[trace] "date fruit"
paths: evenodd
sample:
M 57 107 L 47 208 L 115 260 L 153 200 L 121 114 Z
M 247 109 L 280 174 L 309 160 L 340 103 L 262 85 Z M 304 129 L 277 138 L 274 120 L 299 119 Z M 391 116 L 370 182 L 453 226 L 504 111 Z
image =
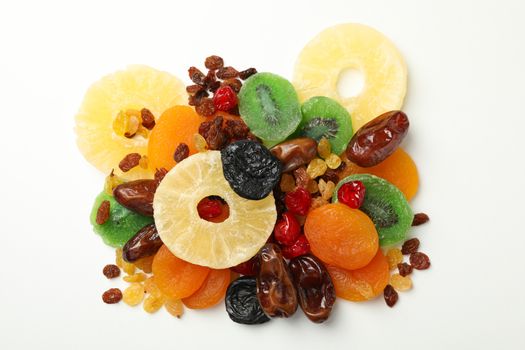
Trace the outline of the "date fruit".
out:
M 294 170 L 303 165 L 307 164 L 317 156 L 317 143 L 313 138 L 303 137 L 290 140 L 279 144 L 270 149 L 270 151 L 274 156 L 280 160 L 283 165 L 283 172 L 289 172 Z
M 294 284 L 298 292 L 299 304 L 307 317 L 312 321 L 316 323 L 321 323 L 327 320 L 330 315 L 331 311 L 336 299 L 335 289 L 329 273 L 320 260 L 309 254 L 294 258 L 290 261 L 289 266 L 293 278 Z
M 276 244 L 270 243 L 266 243 L 261 249 L 258 255 L 259 261 L 259 270 L 257 276 L 257 296 L 260 304 L 265 313 L 270 317 L 288 317 L 294 314 L 298 306 L 297 293 L 292 281 L 291 275 L 283 259 L 280 248 Z
M 395 110 L 383 114 L 367 123 L 356 132 L 352 138 L 346 150 L 346 154 L 349 160 L 361 167 L 370 167 L 380 163 L 394 152 L 407 134 L 409 126 L 409 120 L 405 113 L 401 111 Z
M 230 283 L 226 293 L 225 302 L 226 310 L 231 320 L 237 323 L 244 324 L 260 324 L 270 321 L 270 320 L 263 311 L 256 295 L 256 280 L 252 277 L 241 277 Z
M 128 262 L 133 262 L 139 259 L 151 256 L 155 254 L 163 244 L 154 223 L 152 223 L 145 226 L 136 233 L 123 247 L 123 259 Z
M 118 185 L 114 190 L 113 193 L 115 200 L 123 206 L 134 212 L 147 216 L 153 216 L 153 199 L 158 183 L 152 179 L 143 179 L 129 182 Z

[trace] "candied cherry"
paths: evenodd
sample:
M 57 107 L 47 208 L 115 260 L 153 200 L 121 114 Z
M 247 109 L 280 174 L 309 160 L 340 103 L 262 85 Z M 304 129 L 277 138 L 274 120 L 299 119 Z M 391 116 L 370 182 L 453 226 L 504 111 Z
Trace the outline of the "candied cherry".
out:
M 282 216 L 277 222 L 274 229 L 274 236 L 277 242 L 285 246 L 289 246 L 295 243 L 301 232 L 301 227 L 299 223 L 295 217 L 291 212 L 285 212 Z
M 310 245 L 305 235 L 303 234 L 302 233 L 292 245 L 288 246 L 282 247 L 282 254 L 285 258 L 290 259 L 306 254 L 310 252 Z
M 249 260 L 245 262 L 239 264 L 230 268 L 231 271 L 247 276 L 255 276 L 256 272 L 256 264 L 257 260 L 256 255 Z
M 234 91 L 230 86 L 226 85 L 219 88 L 215 93 L 213 97 L 213 102 L 216 110 L 223 111 L 229 111 L 237 105 L 238 101 L 237 96 Z
M 356 209 L 360 208 L 364 201 L 366 189 L 364 185 L 361 181 L 351 181 L 346 183 L 341 186 L 338 192 L 338 198 L 339 202 L 345 204 L 351 208 Z
M 222 213 L 222 207 L 220 202 L 221 201 L 217 199 L 203 198 L 199 203 L 197 207 L 198 212 L 199 216 L 203 219 L 209 219 L 214 218 L 218 216 Z
M 310 207 L 311 201 L 311 196 L 309 192 L 305 189 L 300 187 L 294 191 L 287 193 L 285 197 L 285 204 L 289 211 L 295 214 L 302 215 L 306 215 Z

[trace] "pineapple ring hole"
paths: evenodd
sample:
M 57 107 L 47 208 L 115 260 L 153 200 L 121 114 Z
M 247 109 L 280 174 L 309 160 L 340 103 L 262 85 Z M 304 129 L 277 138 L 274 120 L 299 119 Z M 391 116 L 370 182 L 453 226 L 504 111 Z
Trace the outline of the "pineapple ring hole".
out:
M 229 216 L 230 211 L 228 203 L 220 196 L 216 195 L 212 195 L 201 199 L 197 205 L 197 210 L 199 217 L 203 220 L 214 223 L 220 223 L 225 221 Z M 206 202 L 210 203 L 210 199 L 214 203 L 220 207 L 220 213 L 216 215 L 210 216 L 205 215 L 206 213 L 210 213 L 210 209 L 206 209 Z
M 346 68 L 340 72 L 337 82 L 337 91 L 339 95 L 343 98 L 349 98 L 357 96 L 361 93 L 364 87 L 365 82 L 365 78 L 364 74 L 360 69 L 352 68 Z

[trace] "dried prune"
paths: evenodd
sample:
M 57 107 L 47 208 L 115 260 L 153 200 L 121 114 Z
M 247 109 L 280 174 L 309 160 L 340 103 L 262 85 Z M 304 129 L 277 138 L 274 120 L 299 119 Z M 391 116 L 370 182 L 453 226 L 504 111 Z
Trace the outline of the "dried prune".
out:
M 136 233 L 123 247 L 123 259 L 128 262 L 133 262 L 139 259 L 154 255 L 160 248 L 163 244 L 154 223 L 145 226 Z
M 260 324 L 270 321 L 270 319 L 264 312 L 259 303 L 256 293 L 256 280 L 252 277 L 241 277 L 232 282 L 227 289 L 225 300 L 226 310 L 231 320 L 237 323 L 246 324 Z
M 312 255 L 304 255 L 295 258 L 290 261 L 289 266 L 293 278 L 294 284 L 297 290 L 299 299 L 299 303 L 306 316 L 312 321 L 316 323 L 321 323 L 327 320 L 330 315 L 331 311 L 336 299 L 335 289 L 329 273 L 320 260 Z
M 244 198 L 256 200 L 264 198 L 269 194 L 279 181 L 282 169 L 282 163 L 274 156 L 262 145 L 254 141 L 248 140 L 242 140 L 230 144 L 221 150 L 221 157 L 223 165 L 224 176 L 234 191 L 240 196 Z
M 257 292 L 257 296 L 260 304 L 265 313 L 271 317 L 289 317 L 294 314 L 298 307 L 297 292 L 292 281 L 292 277 L 282 256 L 280 248 L 276 244 L 270 243 L 266 243 L 261 249 L 258 255 Z

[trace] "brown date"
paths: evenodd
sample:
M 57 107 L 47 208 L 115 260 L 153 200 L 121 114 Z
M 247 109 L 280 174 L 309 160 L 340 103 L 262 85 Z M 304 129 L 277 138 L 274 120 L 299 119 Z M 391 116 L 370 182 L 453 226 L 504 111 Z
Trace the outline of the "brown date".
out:
M 307 164 L 317 156 L 317 142 L 313 139 L 304 137 L 290 140 L 279 144 L 270 149 L 270 152 L 282 162 L 283 166 L 283 172 L 289 172 L 294 170 L 303 165 Z
M 125 261 L 129 262 L 133 262 L 139 259 L 151 256 L 155 254 L 163 244 L 154 223 L 145 226 L 136 233 L 123 247 L 122 256 Z
M 401 111 L 395 110 L 383 114 L 367 123 L 356 132 L 350 141 L 346 150 L 346 154 L 349 160 L 361 167 L 370 167 L 380 163 L 394 152 L 407 134 L 409 126 L 409 120 L 405 113 Z
M 297 293 L 292 281 L 290 273 L 283 259 L 280 248 L 276 244 L 270 243 L 266 243 L 261 249 L 258 255 L 258 272 L 256 277 L 257 287 L 257 296 L 264 313 L 270 317 L 288 317 L 294 314 L 298 306 Z
M 289 266 L 293 278 L 294 284 L 298 292 L 299 304 L 307 317 L 312 321 L 316 323 L 321 323 L 327 320 L 330 315 L 331 311 L 336 299 L 334 285 L 328 272 L 320 260 L 309 254 L 294 258 L 290 261 Z
M 147 216 L 153 216 L 153 199 L 158 183 L 154 180 L 144 179 L 142 180 L 137 180 L 121 184 L 114 189 L 113 193 L 115 200 L 123 206 L 137 213 Z

